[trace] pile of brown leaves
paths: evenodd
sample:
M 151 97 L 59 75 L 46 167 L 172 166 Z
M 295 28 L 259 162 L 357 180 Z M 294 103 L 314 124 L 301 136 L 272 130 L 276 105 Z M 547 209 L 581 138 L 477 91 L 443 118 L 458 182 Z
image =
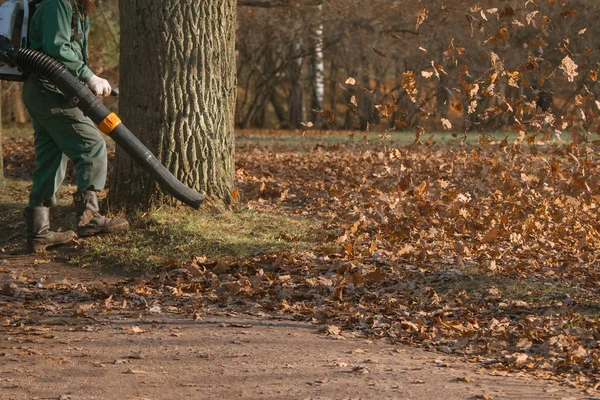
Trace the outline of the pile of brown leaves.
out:
M 550 378 L 559 377 L 572 383 L 594 386 L 600 364 L 598 286 L 600 271 L 595 251 L 600 247 L 598 212 L 600 202 L 598 148 L 588 144 L 507 144 L 503 142 L 474 147 L 464 146 L 435 147 L 415 146 L 377 151 L 342 146 L 318 147 L 306 151 L 269 149 L 251 146 L 238 148 L 238 182 L 242 200 L 254 211 L 268 210 L 322 219 L 322 228 L 315 233 L 313 250 L 267 255 L 228 264 L 198 257 L 185 265 L 168 269 L 151 281 L 126 282 L 119 289 L 78 288 L 77 294 L 100 300 L 102 310 L 122 306 L 124 299 L 145 309 L 159 303 L 165 310 L 195 313 L 206 307 L 223 307 L 255 313 L 270 313 L 342 328 L 341 335 L 352 331 L 369 337 L 382 337 L 466 357 L 470 361 L 503 371 L 526 371 Z
M 527 370 L 550 376 L 574 374 L 584 384 L 597 375 L 600 357 L 598 346 L 598 299 L 599 263 L 594 251 L 600 246 L 598 229 L 599 179 L 597 148 L 586 145 L 508 145 L 504 142 L 484 146 L 433 149 L 415 146 L 378 152 L 319 147 L 307 154 L 250 149 L 238 153 L 238 179 L 254 209 L 271 208 L 319 217 L 325 221 L 312 254 L 282 254 L 233 266 L 219 273 L 209 270 L 196 281 L 224 304 L 244 300 L 270 310 L 327 323 L 338 322 L 345 329 L 435 348 L 448 353 L 466 355 L 470 360 L 506 370 Z

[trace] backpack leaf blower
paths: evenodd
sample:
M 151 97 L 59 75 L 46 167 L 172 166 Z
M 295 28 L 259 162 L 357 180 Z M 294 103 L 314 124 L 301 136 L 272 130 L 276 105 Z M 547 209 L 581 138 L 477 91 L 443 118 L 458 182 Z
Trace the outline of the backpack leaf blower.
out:
M 195 209 L 199 209 L 205 196 L 180 182 L 150 151 L 141 141 L 128 130 L 116 114 L 111 112 L 85 85 L 69 72 L 67 68 L 60 62 L 42 53 L 23 46 L 23 41 L 19 40 L 21 46 L 15 46 L 9 34 L 18 31 L 14 25 L 19 23 L 19 17 L 13 18 L 10 29 L 0 27 L 0 79 L 11 79 L 2 75 L 2 69 L 9 72 L 5 74 L 14 76 L 13 80 L 25 80 L 20 78 L 28 76 L 46 80 L 57 87 L 73 105 L 77 107 L 96 124 L 101 132 L 112 139 L 153 177 L 162 189 L 185 204 Z M 9 2 L 11 7 L 20 2 L 12 0 L 0 6 L 0 22 L 4 22 L 3 7 Z M 5 9 L 4 11 L 9 11 L 11 15 L 18 15 L 19 8 Z M 21 23 L 25 25 L 21 16 Z M 23 10 L 21 5 L 21 15 Z

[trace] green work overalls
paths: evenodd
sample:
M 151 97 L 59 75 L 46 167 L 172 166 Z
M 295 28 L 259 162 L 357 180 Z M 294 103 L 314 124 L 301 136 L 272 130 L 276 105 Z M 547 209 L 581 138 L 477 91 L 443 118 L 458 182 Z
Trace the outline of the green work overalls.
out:
M 29 205 L 31 207 L 56 205 L 55 193 L 63 181 L 66 170 L 67 157 L 73 161 L 76 168 L 76 178 L 77 190 L 82 192 L 88 190 L 99 191 L 104 188 L 107 171 L 107 156 L 104 138 L 90 119 L 84 116 L 80 110 L 72 105 L 55 86 L 30 76 L 24 84 L 24 101 L 33 121 L 36 162 Z M 88 57 L 89 20 L 78 3 L 74 2 L 79 9 L 74 18 L 71 0 L 44 0 L 38 6 L 30 23 L 30 45 L 32 49 L 40 51 L 60 61 L 67 66 L 68 70 L 86 84 L 93 74 L 86 64 Z

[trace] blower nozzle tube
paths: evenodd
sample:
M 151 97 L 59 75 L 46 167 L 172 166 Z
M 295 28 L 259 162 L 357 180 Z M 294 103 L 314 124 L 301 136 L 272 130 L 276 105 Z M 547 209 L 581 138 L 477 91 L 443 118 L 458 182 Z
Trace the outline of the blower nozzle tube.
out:
M 6 57 L 26 74 L 42 79 L 46 79 L 60 90 L 66 97 L 71 99 L 71 103 L 76 106 L 98 126 L 101 132 L 109 136 L 154 178 L 162 189 L 185 204 L 195 209 L 199 209 L 204 199 L 204 195 L 180 182 L 150 151 L 147 147 L 124 126 L 119 118 L 113 113 L 83 84 L 76 77 L 71 74 L 65 66 L 56 60 L 40 52 L 34 50 L 14 47 L 8 39 L 0 36 L 0 56 Z

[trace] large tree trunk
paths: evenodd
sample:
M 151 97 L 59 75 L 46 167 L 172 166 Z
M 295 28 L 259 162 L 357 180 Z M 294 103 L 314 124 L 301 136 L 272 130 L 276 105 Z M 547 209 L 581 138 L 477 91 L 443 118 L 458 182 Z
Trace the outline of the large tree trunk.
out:
M 236 0 L 227 0 L 200 2 L 192 0 L 120 0 L 121 22 L 120 84 L 121 88 L 120 110 L 123 121 L 158 158 L 165 165 L 185 184 L 227 204 L 231 202 L 234 183 L 234 118 L 236 91 L 235 34 Z M 109 197 L 110 204 L 118 208 L 145 209 L 170 200 L 162 194 L 150 176 L 139 168 L 123 151 L 117 150 L 114 176 Z

